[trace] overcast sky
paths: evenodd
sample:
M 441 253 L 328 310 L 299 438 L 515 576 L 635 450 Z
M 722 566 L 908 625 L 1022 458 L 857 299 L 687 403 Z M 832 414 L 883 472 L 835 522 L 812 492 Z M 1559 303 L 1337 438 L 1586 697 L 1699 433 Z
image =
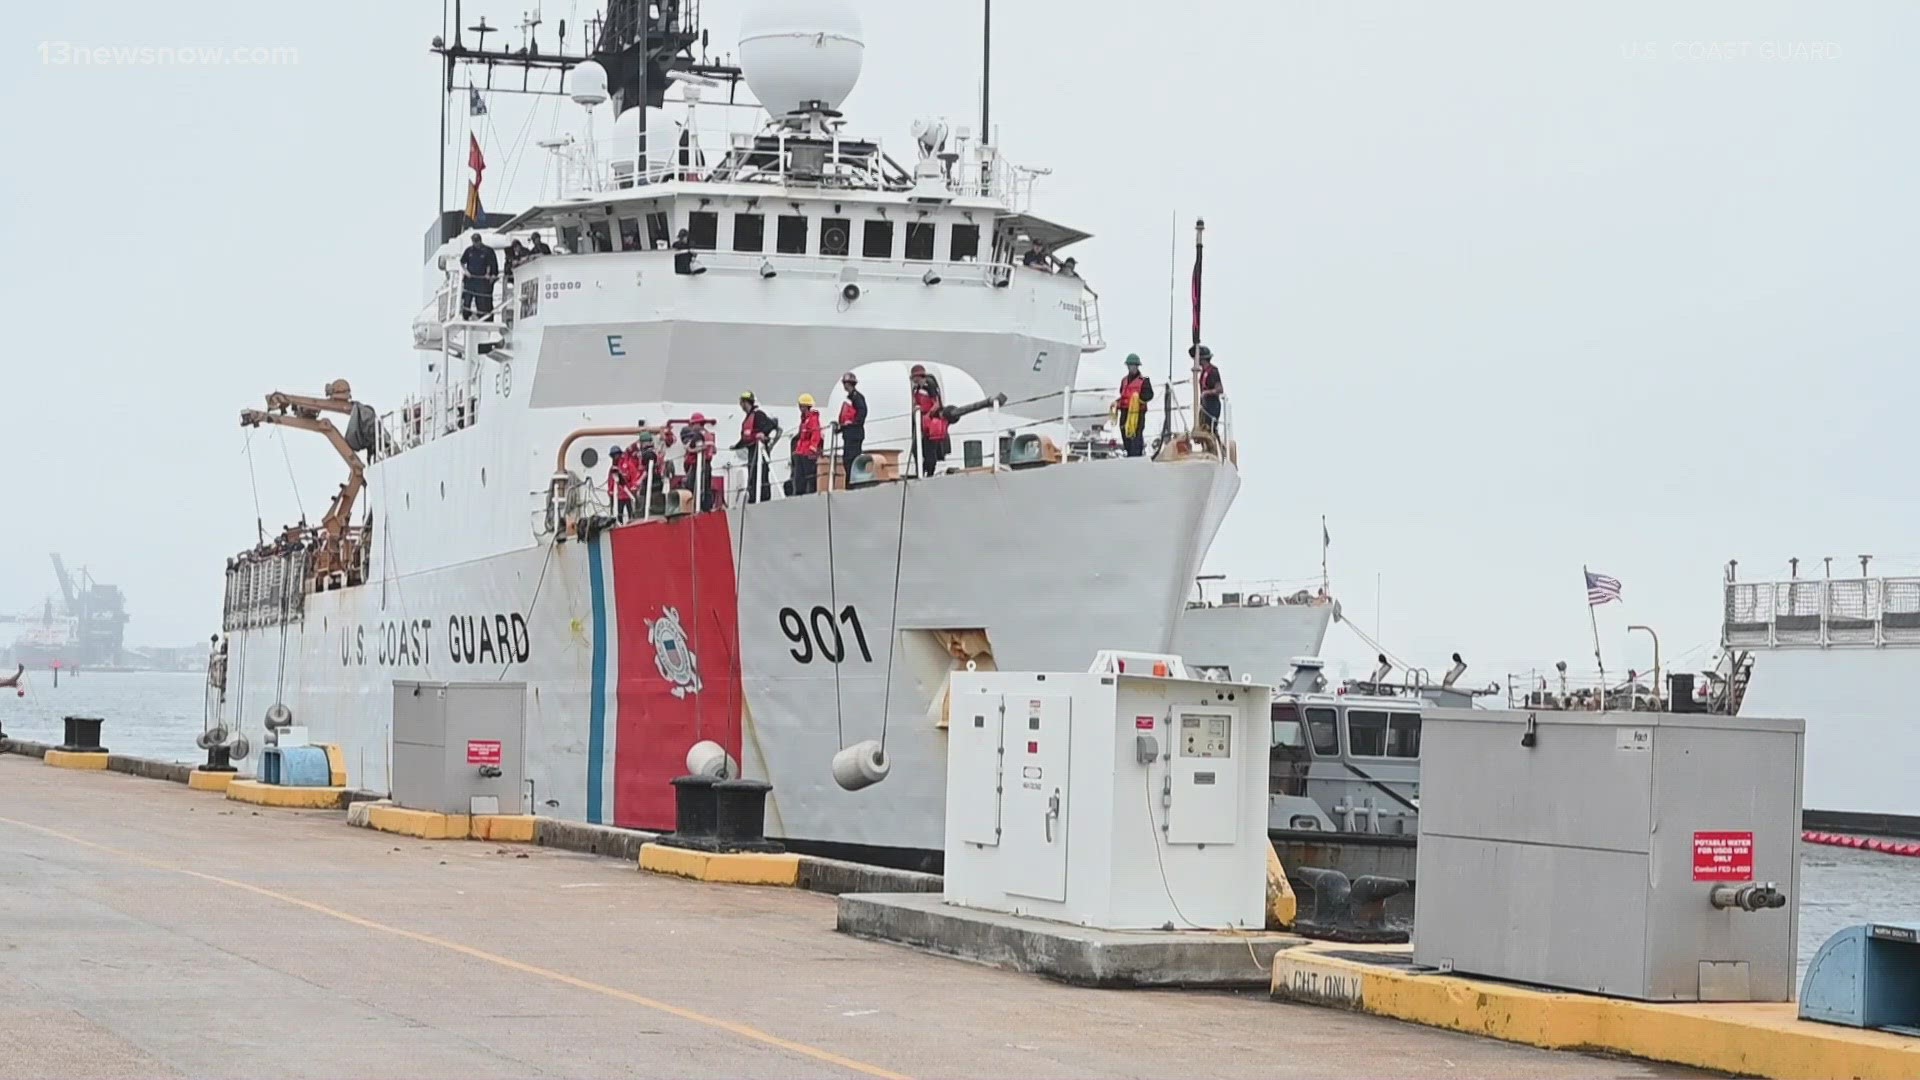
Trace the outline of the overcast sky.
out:
M 1330 521 L 1334 591 L 1370 632 L 1377 605 L 1389 647 L 1436 670 L 1460 648 L 1480 681 L 1559 658 L 1591 663 L 1581 564 L 1623 579 L 1627 603 L 1600 611 L 1610 669 L 1651 664 L 1631 621 L 1655 625 L 1671 656 L 1715 639 L 1722 564 L 1784 574 L 1788 556 L 1920 561 L 1920 503 L 1913 494 L 1916 201 L 1919 7 L 1901 0 L 1569 4 L 1023 0 L 996 10 L 995 121 L 1010 158 L 1052 169 L 1035 208 L 1097 235 L 1074 254 L 1106 300 L 1107 366 L 1131 350 L 1165 368 L 1170 230 L 1176 218 L 1184 277 L 1193 216 L 1209 221 L 1207 330 L 1237 408 L 1246 486 L 1210 562 L 1237 577 L 1317 578 L 1321 514 Z M 434 211 L 438 3 L 342 0 L 321 7 L 232 2 L 15 4 L 1 82 L 8 167 L 0 170 L 7 311 L 0 460 L 8 527 L 0 530 L 0 611 L 31 607 L 52 588 L 49 549 L 128 591 L 136 643 L 185 643 L 217 627 L 222 558 L 252 541 L 257 514 L 236 411 L 272 388 L 311 392 L 338 375 L 384 409 L 415 384 L 408 322 L 419 301 L 421 237 Z M 978 3 L 857 1 L 869 39 L 866 74 L 847 106 L 853 126 L 904 143 L 918 114 L 977 125 Z M 262 434 L 252 441 L 260 510 L 268 525 L 322 513 L 340 467 L 320 441 Z M 495 99 L 488 180 L 533 195 L 540 152 L 507 149 L 548 131 L 560 109 Z M 280 64 L 79 63 L 76 49 L 115 46 L 286 47 L 298 55 Z M 714 44 L 731 49 L 743 3 L 707 0 Z M 530 2 L 466 4 L 512 26 Z M 1101 557 L 1128 558 L 1126 536 L 1087 538 Z M 1328 654 L 1358 660 L 1366 650 L 1336 628 Z M 587 6 L 546 3 L 547 32 Z

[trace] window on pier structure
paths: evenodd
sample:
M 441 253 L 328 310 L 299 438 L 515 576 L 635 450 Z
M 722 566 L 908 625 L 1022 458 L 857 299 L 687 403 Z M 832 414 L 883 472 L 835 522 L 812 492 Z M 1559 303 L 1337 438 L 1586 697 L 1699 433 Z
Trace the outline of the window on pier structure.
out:
M 648 239 L 649 246 L 654 250 L 666 250 L 670 246 L 672 239 L 669 216 L 665 211 L 650 211 L 647 215 Z
M 980 241 L 980 226 L 972 224 L 956 224 L 951 228 L 950 251 L 950 260 L 954 262 L 965 262 L 977 259 Z
M 820 254 L 826 256 L 846 257 L 850 250 L 850 220 L 846 218 L 824 218 L 822 228 Z
M 885 220 L 869 220 L 864 223 L 863 257 L 871 259 L 891 259 L 893 252 L 893 223 Z
M 695 250 L 714 251 L 717 247 L 718 214 L 711 211 L 692 211 L 689 215 L 688 229 L 690 246 Z
M 783 215 L 778 218 L 776 242 L 778 254 L 804 255 L 807 251 L 809 222 L 808 217 L 797 215 Z
M 931 261 L 935 258 L 936 230 L 935 223 L 926 221 L 908 223 L 906 234 L 905 259 L 912 261 Z
M 759 253 L 764 250 L 764 215 L 753 213 L 739 213 L 734 216 L 734 228 L 732 249 L 736 252 Z

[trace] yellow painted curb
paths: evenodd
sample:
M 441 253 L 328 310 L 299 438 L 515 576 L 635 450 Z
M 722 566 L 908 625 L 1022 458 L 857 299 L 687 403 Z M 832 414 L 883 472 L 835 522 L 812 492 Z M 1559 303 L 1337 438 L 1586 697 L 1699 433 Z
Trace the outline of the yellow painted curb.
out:
M 638 862 L 641 870 L 713 883 L 794 887 L 798 884 L 800 860 L 796 854 L 735 853 L 715 854 L 650 843 L 642 845 Z
M 108 766 L 108 755 L 105 751 L 95 752 L 79 752 L 50 749 L 45 752 L 44 764 L 52 767 L 76 770 L 105 770 Z
M 533 843 L 535 838 L 535 817 L 528 815 L 476 815 L 470 818 L 469 837 L 473 839 L 494 842 Z
M 228 799 L 244 803 L 278 808 L 301 809 L 338 809 L 345 805 L 347 791 L 342 787 L 301 787 L 262 784 L 257 781 L 236 778 L 228 784 L 225 795 Z
M 1277 999 L 1336 1007 L 1551 1049 L 1596 1050 L 1734 1074 L 1775 1078 L 1845 1077 L 1857 1080 L 1907 1080 L 1920 1075 L 1920 1041 L 1887 1033 L 1800 1021 L 1792 1004 L 1656 1004 L 1526 988 L 1450 975 L 1419 974 L 1326 955 L 1319 945 L 1276 954 L 1273 967 L 1272 996 Z M 1374 951 L 1367 947 L 1335 946 L 1343 951 Z
M 465 839 L 469 832 L 469 818 L 465 815 L 455 815 L 391 806 L 375 806 L 368 808 L 368 826 L 380 831 L 424 839 Z
M 410 809 L 387 805 L 374 805 L 367 809 L 367 826 L 376 830 L 430 840 L 451 839 L 470 839 L 494 842 L 534 842 L 535 817 L 516 815 L 460 815 Z
M 188 786 L 193 790 L 216 792 L 225 792 L 230 782 L 237 778 L 237 773 L 216 771 L 209 772 L 196 769 L 189 773 Z

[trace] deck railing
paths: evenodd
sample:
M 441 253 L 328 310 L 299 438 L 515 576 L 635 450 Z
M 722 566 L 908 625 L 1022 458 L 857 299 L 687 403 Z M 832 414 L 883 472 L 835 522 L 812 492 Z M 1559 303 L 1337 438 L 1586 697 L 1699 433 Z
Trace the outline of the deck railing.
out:
M 1806 579 L 1766 582 L 1728 582 L 1724 587 L 1723 645 L 1743 647 L 1812 646 L 1876 646 L 1920 642 L 1920 578 L 1877 578 Z

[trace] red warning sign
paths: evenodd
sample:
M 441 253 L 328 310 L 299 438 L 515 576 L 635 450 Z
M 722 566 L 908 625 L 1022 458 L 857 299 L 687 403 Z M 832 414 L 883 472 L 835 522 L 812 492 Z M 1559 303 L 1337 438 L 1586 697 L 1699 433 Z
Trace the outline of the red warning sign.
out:
M 1693 837 L 1693 880 L 1698 881 L 1748 881 L 1754 878 L 1754 834 L 1750 832 L 1694 832 Z
M 1155 717 L 1151 716 L 1137 716 L 1135 722 L 1137 731 L 1153 731 L 1156 725 Z
M 468 764 L 483 766 L 499 766 L 502 761 L 502 743 L 498 740 L 469 740 L 467 744 L 466 759 Z

